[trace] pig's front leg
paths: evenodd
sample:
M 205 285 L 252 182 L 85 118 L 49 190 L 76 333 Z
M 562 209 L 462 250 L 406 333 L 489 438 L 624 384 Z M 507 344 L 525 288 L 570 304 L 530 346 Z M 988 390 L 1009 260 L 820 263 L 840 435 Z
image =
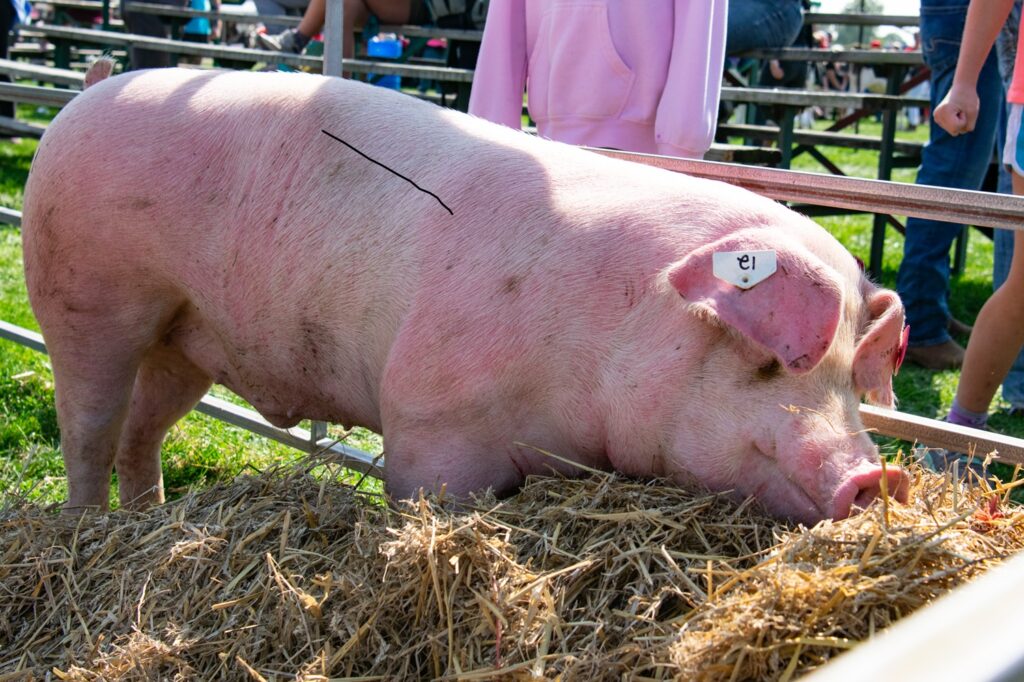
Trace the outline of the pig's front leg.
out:
M 428 492 L 440 492 L 443 487 L 447 496 L 465 499 L 471 493 L 491 488 L 499 495 L 512 492 L 524 482 L 524 476 L 507 450 L 486 439 L 475 440 L 465 437 L 460 433 L 462 425 L 446 424 L 442 417 L 434 423 L 421 426 L 385 426 L 385 481 L 387 493 L 395 498 L 417 497 L 421 488 Z

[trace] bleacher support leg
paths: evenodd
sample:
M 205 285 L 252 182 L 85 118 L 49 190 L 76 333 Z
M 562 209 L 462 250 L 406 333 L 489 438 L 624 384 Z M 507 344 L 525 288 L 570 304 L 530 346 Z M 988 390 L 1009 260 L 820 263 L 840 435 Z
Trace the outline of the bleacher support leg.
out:
M 343 54 L 344 26 L 343 15 L 344 9 L 342 0 L 326 0 L 326 14 L 324 30 L 323 75 L 341 77 L 343 73 Z
M 780 167 L 784 169 L 789 169 L 791 165 L 793 155 L 794 133 L 794 129 L 796 112 L 795 107 L 785 106 L 783 111 L 782 121 L 780 125 L 779 142 L 781 155 Z
M 952 274 L 957 276 L 962 275 L 965 269 L 970 226 L 965 225 L 955 241 L 954 259 L 952 269 Z
M 69 69 L 71 60 L 71 47 L 69 42 L 65 40 L 54 40 L 54 59 L 55 67 L 62 69 Z
M 879 156 L 879 163 L 877 179 L 887 181 L 891 179 L 895 144 L 895 137 L 899 113 L 897 109 L 891 108 L 883 111 L 881 142 Z M 885 231 L 889 218 L 887 214 L 879 214 L 875 213 L 873 221 L 873 227 L 868 268 L 868 272 L 876 281 L 880 281 L 884 250 Z M 904 69 L 894 68 L 887 81 L 887 94 L 896 94 L 903 77 Z
M 328 424 L 326 422 L 313 420 L 310 424 L 309 435 L 311 450 L 315 452 L 317 444 L 323 439 L 327 437 Z

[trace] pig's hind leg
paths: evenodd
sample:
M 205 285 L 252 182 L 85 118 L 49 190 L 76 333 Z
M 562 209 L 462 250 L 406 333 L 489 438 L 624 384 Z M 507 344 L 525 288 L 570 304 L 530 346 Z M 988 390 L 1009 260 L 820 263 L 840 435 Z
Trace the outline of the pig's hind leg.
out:
M 61 446 L 68 482 L 67 511 L 78 511 L 89 508 L 108 509 L 112 469 L 117 465 L 121 500 L 147 502 L 161 499 L 159 456 L 159 444 L 171 424 L 200 398 L 210 383 L 180 352 L 167 346 L 162 339 L 178 305 L 166 300 L 157 307 L 129 296 L 97 303 L 85 295 L 73 297 L 60 293 L 40 298 L 35 311 L 45 336 L 54 373 L 56 405 L 61 432 Z M 85 287 L 70 287 L 66 290 L 80 294 Z
M 115 459 L 119 485 L 119 497 L 122 507 L 137 509 L 164 502 L 162 471 L 160 453 L 162 443 L 169 429 L 181 418 L 191 411 L 213 383 L 208 375 L 190 361 L 181 351 L 163 341 L 148 351 L 139 368 L 135 379 L 128 416 L 123 427 Z
M 69 334 L 48 334 L 47 341 L 55 382 L 55 402 L 61 433 L 61 446 L 68 486 L 67 511 L 81 511 L 89 508 L 108 509 L 111 474 L 118 441 L 127 412 L 131 387 L 136 367 L 118 356 L 119 346 L 109 343 L 105 356 L 92 352 L 93 341 L 87 334 L 78 338 Z

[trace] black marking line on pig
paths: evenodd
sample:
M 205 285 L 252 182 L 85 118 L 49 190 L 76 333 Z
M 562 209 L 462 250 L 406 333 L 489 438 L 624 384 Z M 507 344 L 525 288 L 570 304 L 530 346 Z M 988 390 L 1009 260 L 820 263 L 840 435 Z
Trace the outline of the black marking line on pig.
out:
M 435 198 L 449 214 L 454 215 L 452 210 L 435 194 L 421 187 L 415 182 L 409 178 L 399 173 L 381 162 L 374 159 L 347 142 L 327 131 L 322 129 L 322 133 L 339 142 L 369 161 L 385 169 L 413 185 L 417 189 Z

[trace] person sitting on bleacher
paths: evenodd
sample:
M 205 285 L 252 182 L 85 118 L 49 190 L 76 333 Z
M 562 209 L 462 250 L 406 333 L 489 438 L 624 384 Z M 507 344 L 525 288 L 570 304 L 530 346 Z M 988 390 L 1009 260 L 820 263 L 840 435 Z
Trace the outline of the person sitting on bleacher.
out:
M 440 26 L 446 26 L 457 19 L 457 28 L 482 28 L 487 8 L 487 0 L 344 0 L 343 13 L 343 58 L 352 58 L 355 52 L 353 35 L 356 28 L 362 28 L 371 14 L 386 24 L 420 24 L 435 23 Z M 326 0 L 310 0 L 298 27 L 277 33 L 258 34 L 258 42 L 263 49 L 300 54 L 312 38 L 322 31 L 325 21 Z M 261 2 L 276 2 L 280 0 L 256 0 L 258 8 Z
M 155 14 L 125 11 L 123 17 L 126 28 L 130 33 L 159 38 L 170 38 L 170 27 L 163 17 Z M 129 59 L 132 69 L 164 68 L 172 66 L 172 54 L 168 52 L 139 48 L 132 45 L 129 49 Z M 176 7 L 182 7 L 182 0 L 149 0 L 154 3 Z
M 194 17 L 183 26 L 181 34 L 183 41 L 206 44 L 219 39 L 222 31 L 222 22 L 218 20 L 213 20 L 203 17 Z M 200 11 L 220 11 L 221 0 L 190 0 L 189 8 Z M 202 58 L 198 55 L 179 55 L 178 62 L 199 64 Z
M 803 89 L 807 87 L 809 75 L 809 63 L 801 60 L 788 60 L 784 61 L 773 59 L 763 65 L 759 81 L 759 86 L 769 88 L 786 88 Z M 801 17 L 801 27 L 792 43 L 788 44 L 782 47 L 814 48 L 816 44 L 811 25 L 803 22 Z M 770 112 L 766 112 L 767 107 L 758 106 L 755 118 L 755 123 L 764 123 L 768 117 L 775 122 L 781 120 L 782 108 L 777 106 L 770 107 Z M 732 23 L 732 11 L 737 4 L 734 0 L 730 5 L 730 27 Z M 808 0 L 802 0 L 802 6 L 805 11 L 810 8 Z
M 726 54 L 731 56 L 755 49 L 781 48 L 791 46 L 797 38 L 803 24 L 804 0 L 729 0 L 726 46 Z
M 528 88 L 528 109 L 540 136 L 574 144 L 698 158 L 710 148 L 715 128 L 725 50 L 726 4 L 723 0 L 614 0 L 552 3 L 548 0 L 491 0 L 470 99 L 469 113 L 518 129 L 521 125 L 524 88 Z

